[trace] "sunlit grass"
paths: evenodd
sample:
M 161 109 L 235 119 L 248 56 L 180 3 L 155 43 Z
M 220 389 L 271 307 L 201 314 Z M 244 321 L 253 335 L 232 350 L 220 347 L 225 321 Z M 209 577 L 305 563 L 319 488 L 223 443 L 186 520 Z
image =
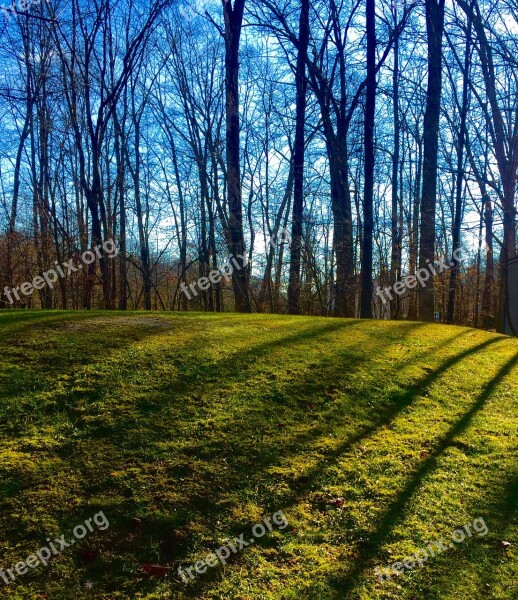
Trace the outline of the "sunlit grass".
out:
M 513 598 L 512 583 L 516 578 L 518 341 L 479 331 L 433 325 L 252 315 L 0 312 L 1 359 L 0 382 L 2 437 L 0 456 L 2 510 L 0 514 L 1 568 L 9 568 L 45 544 L 47 536 L 69 535 L 74 526 L 103 509 L 111 528 L 91 533 L 84 540 L 6 587 L 0 579 L 1 594 L 9 598 L 94 598 L 335 599 L 420 598 L 436 599 Z M 189 565 L 280 509 L 286 514 L 291 526 L 268 536 L 186 586 L 176 572 L 178 565 Z M 375 566 L 386 566 L 480 516 L 490 528 L 487 536 L 470 539 L 407 574 L 382 585 L 373 574 Z M 145 562 L 172 567 L 168 578 L 155 579 L 141 570 Z M 500 547 L 503 540 L 514 543 L 508 550 Z

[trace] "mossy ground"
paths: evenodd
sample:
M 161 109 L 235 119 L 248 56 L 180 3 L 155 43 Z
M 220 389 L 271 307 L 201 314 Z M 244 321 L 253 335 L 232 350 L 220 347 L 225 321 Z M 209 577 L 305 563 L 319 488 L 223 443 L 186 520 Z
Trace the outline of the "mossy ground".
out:
M 0 595 L 5 598 L 98 599 L 362 599 L 512 599 L 517 592 L 517 475 L 518 341 L 481 331 L 434 325 L 256 315 L 106 313 L 0 312 L 0 408 L 1 422 L 0 479 L 0 567 L 7 569 L 45 545 L 47 536 L 59 537 L 102 510 L 110 522 L 109 530 L 92 532 L 81 542 L 6 586 L 0 581 Z M 187 586 L 176 573 L 177 565 L 189 565 L 280 509 L 288 518 L 289 528 L 274 532 L 237 554 L 226 567 L 214 567 Z M 374 576 L 374 567 L 390 564 L 482 516 L 490 530 L 486 536 L 468 539 L 419 568 L 383 584 Z M 167 578 L 152 578 L 141 569 L 145 562 L 173 567 Z

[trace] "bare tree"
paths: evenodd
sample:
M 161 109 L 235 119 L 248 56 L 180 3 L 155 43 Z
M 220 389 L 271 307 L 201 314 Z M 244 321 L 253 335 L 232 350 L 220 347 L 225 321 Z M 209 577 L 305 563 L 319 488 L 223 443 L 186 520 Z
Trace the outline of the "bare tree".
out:
M 296 86 L 297 90 L 296 109 L 296 129 L 294 147 L 294 199 L 293 203 L 289 282 L 288 291 L 288 305 L 290 314 L 300 314 L 300 279 L 303 207 L 304 199 L 304 177 L 306 102 L 307 86 L 306 81 L 306 66 L 310 35 L 310 26 L 309 22 L 310 6 L 309 0 L 301 0 L 301 5 L 299 31 L 299 40 L 296 73 Z
M 426 0 L 426 17 L 428 40 L 428 78 L 427 105 L 424 122 L 424 144 L 421 210 L 421 223 L 419 249 L 419 268 L 428 270 L 435 259 L 435 220 L 437 201 L 437 183 L 439 132 L 442 88 L 442 42 L 444 29 L 445 7 L 445 0 Z M 433 321 L 435 311 L 433 278 L 431 277 L 420 290 L 419 297 L 419 318 L 425 321 Z

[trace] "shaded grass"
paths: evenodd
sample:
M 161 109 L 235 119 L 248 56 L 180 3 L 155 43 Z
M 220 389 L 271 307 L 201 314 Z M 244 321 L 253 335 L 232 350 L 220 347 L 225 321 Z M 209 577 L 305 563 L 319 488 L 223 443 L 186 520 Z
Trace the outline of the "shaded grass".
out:
M 516 409 L 518 394 L 518 341 L 478 331 L 433 325 L 250 315 L 19 312 L 0 313 L 0 333 L 3 343 L 0 377 L 2 443 L 0 453 L 1 489 L 0 538 L 3 568 L 12 566 L 43 545 L 48 534 L 57 537 L 102 509 L 111 523 L 107 531 L 90 533 L 82 542 L 1 590 L 9 598 L 36 598 L 40 593 L 52 598 L 226 598 L 253 599 L 328 598 L 513 598 L 512 584 L 516 581 Z M 256 522 L 283 509 L 291 527 L 275 532 L 233 558 L 225 568 L 216 567 L 186 586 L 176 573 L 177 566 L 192 564 L 236 534 L 248 533 Z M 480 516 L 489 526 L 488 536 L 470 539 L 405 576 L 382 584 L 374 577 L 374 567 L 388 565 Z M 167 579 L 152 579 L 141 570 L 145 562 L 173 567 Z M 515 544 L 505 551 L 498 544 L 505 539 Z

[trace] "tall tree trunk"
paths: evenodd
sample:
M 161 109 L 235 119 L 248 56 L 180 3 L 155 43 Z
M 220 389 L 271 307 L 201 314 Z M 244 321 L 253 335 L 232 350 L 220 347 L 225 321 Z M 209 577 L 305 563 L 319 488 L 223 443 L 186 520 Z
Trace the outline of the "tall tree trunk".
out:
M 240 266 L 246 253 L 243 226 L 242 191 L 240 168 L 240 127 L 239 104 L 239 51 L 245 0 L 234 0 L 234 6 L 231 0 L 225 0 L 224 5 L 225 33 L 225 46 L 226 128 L 227 178 L 227 188 L 229 212 L 230 254 L 238 259 Z M 251 306 L 249 296 L 249 270 L 246 266 L 233 270 L 232 282 L 235 299 L 235 312 L 251 312 Z
M 426 15 L 428 46 L 428 74 L 427 105 L 424 122 L 423 186 L 421 204 L 421 219 L 419 261 L 419 267 L 428 271 L 435 258 L 435 219 L 437 195 L 438 153 L 441 97 L 442 93 L 442 43 L 444 28 L 445 6 L 445 0 L 426 0 Z M 432 322 L 434 318 L 434 282 L 431 275 L 427 282 L 419 291 L 419 318 L 424 321 Z
M 456 286 L 459 272 L 459 261 L 457 258 L 457 252 L 461 246 L 461 228 L 463 208 L 462 201 L 462 195 L 464 179 L 464 150 L 466 141 L 469 81 L 472 21 L 471 13 L 468 17 L 468 31 L 466 39 L 465 56 L 463 76 L 463 84 L 461 114 L 461 120 L 457 143 L 457 162 L 456 185 L 456 194 L 453 223 L 452 240 L 452 253 L 449 289 L 447 323 L 453 324 L 455 315 Z
M 486 254 L 486 268 L 482 300 L 482 327 L 487 328 L 494 327 L 494 281 L 495 277 L 494 272 L 493 228 L 493 212 L 491 200 L 489 196 L 483 197 L 483 205 L 485 228 Z
M 116 183 L 116 197 L 118 198 L 120 215 L 119 216 L 119 295 L 118 306 L 119 310 L 127 310 L 127 302 L 128 290 L 127 273 L 126 256 L 127 252 L 126 239 L 126 220 L 125 175 L 125 141 L 117 113 L 114 113 L 114 120 L 115 129 L 114 134 L 114 148 L 117 172 Z M 124 97 L 125 113 L 126 111 L 126 97 Z M 126 122 L 124 116 L 123 122 Z
M 336 257 L 336 281 L 333 294 L 334 302 L 334 309 L 333 313 L 335 317 L 353 317 L 355 312 L 353 237 L 351 194 L 349 186 L 349 170 L 347 141 L 344 132 L 340 131 L 335 136 L 332 131 L 328 131 L 326 138 L 330 163 L 331 197 L 334 224 L 333 237 L 333 250 Z
M 288 309 L 290 314 L 300 314 L 300 276 L 303 221 L 304 181 L 305 147 L 305 121 L 307 84 L 306 75 L 306 64 L 310 34 L 309 14 L 310 8 L 310 0 L 301 0 L 301 6 L 299 32 L 299 43 L 296 72 L 297 97 L 296 102 L 296 129 L 294 147 L 294 199 L 293 208 L 289 280 L 288 291 Z
M 393 94 L 393 117 L 394 139 L 394 148 L 392 158 L 391 201 L 391 248 L 390 281 L 391 286 L 401 279 L 401 273 L 402 251 L 401 247 L 402 241 L 402 228 L 399 224 L 399 180 L 400 158 L 400 142 L 401 134 L 400 130 L 399 105 L 399 35 L 394 42 Z M 395 319 L 399 318 L 401 311 L 400 295 L 394 293 L 394 298 L 391 303 L 391 318 Z M 397 3 L 394 6 L 394 23 L 397 24 Z
M 417 269 L 418 255 L 419 221 L 420 204 L 419 200 L 421 188 L 423 155 L 423 140 L 419 136 L 419 132 L 417 132 L 416 139 L 418 146 L 418 157 L 416 171 L 416 177 L 414 189 L 411 214 L 409 250 L 409 275 L 415 276 Z M 418 314 L 418 292 L 411 293 L 409 306 L 408 319 L 413 321 L 417 320 Z
M 176 184 L 178 192 L 180 219 L 180 239 L 179 243 L 180 257 L 180 279 L 179 284 L 186 284 L 187 270 L 187 227 L 185 209 L 185 202 L 179 168 L 177 152 L 174 136 L 171 131 L 169 138 L 170 143 Z M 188 307 L 188 299 L 185 293 L 180 293 L 180 310 L 187 311 Z
M 136 92 L 134 84 L 131 88 L 131 115 L 134 132 L 134 160 L 136 165 L 132 166 L 129 153 L 127 155 L 127 164 L 133 179 L 135 199 L 135 204 L 139 237 L 139 250 L 143 282 L 144 302 L 144 309 L 148 311 L 152 311 L 152 298 L 151 300 L 152 287 L 149 242 L 147 227 L 147 211 L 143 211 L 141 188 L 141 123 L 142 109 L 136 110 L 135 97 Z
M 367 63 L 366 107 L 365 112 L 365 172 L 363 213 L 364 211 L 364 223 L 362 265 L 361 312 L 361 318 L 372 318 L 373 264 L 373 230 L 374 178 L 375 158 L 374 137 L 376 98 L 376 33 L 375 10 L 375 0 L 366 0 Z

